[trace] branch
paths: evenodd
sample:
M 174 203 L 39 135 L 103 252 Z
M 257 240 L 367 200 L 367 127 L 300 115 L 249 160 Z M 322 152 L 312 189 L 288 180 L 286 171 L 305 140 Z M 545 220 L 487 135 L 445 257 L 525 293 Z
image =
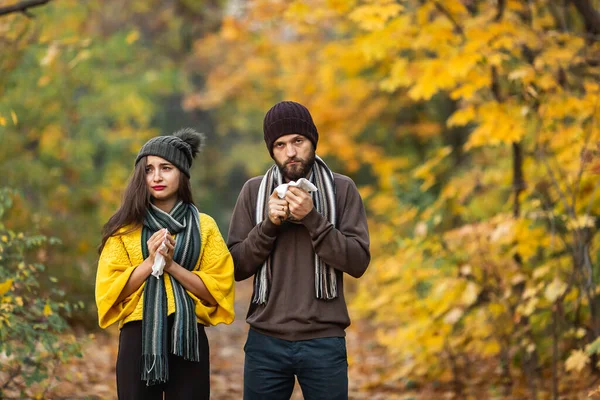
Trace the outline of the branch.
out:
M 600 12 L 598 12 L 590 2 L 589 0 L 571 0 L 580 15 L 584 20 L 587 32 L 596 35 L 600 35 Z
M 454 27 L 455 32 L 459 33 L 462 37 L 464 40 L 466 37 L 464 31 L 453 16 L 452 15 L 444 6 L 437 1 L 433 1 L 435 6 L 441 13 L 445 15 L 452 24 Z
M 0 16 L 6 15 L 17 12 L 20 12 L 31 18 L 35 16 L 29 12 L 28 9 L 31 8 L 43 5 L 47 3 L 52 0 L 27 0 L 19 3 L 4 7 L 0 7 Z
M 502 19 L 504 12 L 506 3 L 505 0 L 499 0 L 497 6 L 497 12 L 495 17 L 495 21 L 498 22 Z

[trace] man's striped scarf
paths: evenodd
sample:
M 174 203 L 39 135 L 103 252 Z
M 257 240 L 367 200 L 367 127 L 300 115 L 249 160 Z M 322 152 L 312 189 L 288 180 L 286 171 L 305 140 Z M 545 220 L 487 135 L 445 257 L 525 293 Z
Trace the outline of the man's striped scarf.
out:
M 315 155 L 315 162 L 311 174 L 311 181 L 317 187 L 318 191 L 312 193 L 313 202 L 316 210 L 336 227 L 335 187 L 333 173 L 321 158 Z M 255 223 L 259 224 L 268 217 L 268 200 L 275 187 L 283 183 L 281 173 L 277 165 L 273 165 L 265 174 L 261 182 L 257 198 Z M 315 252 L 315 289 L 317 298 L 329 300 L 337 297 L 337 284 L 335 270 L 324 263 Z M 258 304 L 265 304 L 268 299 L 272 275 L 271 266 L 271 257 L 270 255 L 257 272 L 254 279 L 254 293 L 252 302 Z
M 167 328 L 167 298 L 163 273 L 158 279 L 152 275 L 147 278 L 144 290 L 144 297 L 142 327 L 142 378 L 148 386 L 168 381 L 169 375 L 168 371 Z M 193 270 L 200 255 L 201 243 L 199 213 L 194 204 L 179 202 L 174 207 L 169 214 L 152 205 L 149 209 L 145 218 L 141 238 L 142 252 L 145 260 L 149 255 L 147 241 L 155 232 L 166 227 L 171 234 L 178 234 L 174 251 L 173 260 L 186 269 Z M 174 295 L 176 310 L 171 335 L 171 353 L 191 361 L 199 361 L 198 330 L 194 302 L 179 282 L 169 275 Z

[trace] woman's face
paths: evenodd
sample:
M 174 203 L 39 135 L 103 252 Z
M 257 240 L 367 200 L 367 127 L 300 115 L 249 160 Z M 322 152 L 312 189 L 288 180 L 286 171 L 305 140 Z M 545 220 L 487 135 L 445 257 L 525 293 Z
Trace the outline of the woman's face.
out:
M 151 196 L 156 200 L 161 201 L 176 200 L 179 187 L 180 177 L 180 170 L 163 158 L 156 156 L 147 156 L 146 166 L 145 170 L 146 176 L 146 183 Z

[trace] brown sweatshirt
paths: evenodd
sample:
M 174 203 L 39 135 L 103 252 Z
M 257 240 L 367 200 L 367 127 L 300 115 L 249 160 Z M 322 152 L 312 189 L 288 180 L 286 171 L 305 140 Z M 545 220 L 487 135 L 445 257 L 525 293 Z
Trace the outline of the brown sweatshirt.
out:
M 235 280 L 240 281 L 254 276 L 268 256 L 272 254 L 272 276 L 267 303 L 262 305 L 251 303 L 247 315 L 247 321 L 253 329 L 264 334 L 291 341 L 326 337 L 345 336 L 345 329 L 350 323 L 343 290 L 343 272 L 357 278 L 362 276 L 370 262 L 369 237 L 366 216 L 362 200 L 354 183 L 349 177 L 334 173 L 336 189 L 337 229 L 323 216 L 314 209 L 298 223 L 284 222 L 278 227 L 267 218 L 257 225 L 255 221 L 255 211 L 258 191 L 262 176 L 249 179 L 242 189 L 233 212 L 228 237 L 228 246 L 234 260 Z M 338 297 L 332 300 L 317 299 L 315 295 L 315 280 L 314 255 L 315 251 L 325 263 L 336 270 L 338 286 Z

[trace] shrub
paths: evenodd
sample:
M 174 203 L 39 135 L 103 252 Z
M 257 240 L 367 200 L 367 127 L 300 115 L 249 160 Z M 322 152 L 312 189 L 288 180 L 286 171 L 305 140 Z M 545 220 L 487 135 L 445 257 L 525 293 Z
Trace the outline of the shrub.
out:
M 0 188 L 0 398 L 44 397 L 44 393 L 50 388 L 54 380 L 61 380 L 52 374 L 57 366 L 76 356 L 81 358 L 81 349 L 64 318 L 75 308 L 82 308 L 84 304 L 79 304 L 74 307 L 64 300 L 64 293 L 58 287 L 56 278 L 44 275 L 45 267 L 40 261 L 49 246 L 58 243 L 57 239 L 15 232 L 6 227 L 4 223 L 7 211 L 12 207 L 12 200 L 15 192 L 6 188 Z M 49 279 L 49 285 L 42 285 L 51 289 L 42 291 L 40 284 Z

